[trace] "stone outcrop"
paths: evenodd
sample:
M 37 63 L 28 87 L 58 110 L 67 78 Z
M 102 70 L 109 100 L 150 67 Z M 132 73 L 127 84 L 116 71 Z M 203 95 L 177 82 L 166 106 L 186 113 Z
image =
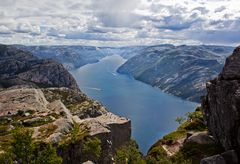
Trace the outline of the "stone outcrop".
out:
M 240 156 L 239 152 L 240 148 L 240 47 L 237 47 L 234 51 L 232 55 L 227 58 L 226 63 L 222 71 L 217 78 L 207 83 L 207 96 L 203 97 L 202 106 L 203 106 L 205 119 L 209 130 L 213 136 L 215 140 L 223 146 L 226 151 L 231 150 L 235 150 L 238 152 L 238 156 Z
M 28 85 L 42 87 L 42 88 L 49 87 L 65 87 L 70 88 L 74 90 L 79 90 L 77 84 L 75 80 L 72 76 L 63 66 L 63 65 L 49 59 L 39 59 L 28 52 L 18 49 L 13 46 L 4 45 L 0 45 L 0 87 L 6 88 L 17 85 Z
M 46 112 L 48 111 L 47 106 L 48 103 L 44 96 L 42 91 L 40 89 L 26 88 L 22 88 L 20 89 L 16 89 L 4 90 L 0 92 L 0 116 L 10 115 L 14 115 L 18 113 L 17 112 L 21 111 L 23 112 L 32 111 L 37 112 L 41 112 L 45 111 Z
M 214 141 L 213 137 L 209 135 L 207 131 L 202 131 L 204 132 L 198 132 L 194 133 L 189 137 L 185 140 L 185 143 L 192 142 L 200 144 L 207 144 L 211 145 L 209 144 L 214 144 L 215 141 Z
M 131 124 L 130 120 L 127 119 L 122 117 L 117 116 L 109 112 L 107 113 L 102 115 L 98 117 L 92 118 L 80 119 L 77 121 L 75 117 L 76 122 L 88 128 L 90 136 L 99 138 L 100 139 L 102 146 L 102 153 L 101 157 L 99 161 L 101 163 L 109 163 L 109 164 L 113 163 L 113 159 L 116 149 L 123 145 L 123 143 L 127 143 L 130 139 L 131 135 Z M 69 154 L 81 157 L 81 154 L 75 144 L 74 148 L 69 148 L 67 153 L 63 153 L 65 154 Z M 72 160 L 68 161 L 66 162 L 68 163 L 72 163 Z
M 67 94 L 72 94 L 72 90 L 65 88 L 56 88 L 44 89 L 44 92 L 40 89 L 25 87 L 11 88 L 0 90 L 0 118 L 1 126 L 6 121 L 6 127 L 13 129 L 17 125 L 22 125 L 34 130 L 33 137 L 37 140 L 58 144 L 70 135 L 71 131 L 77 123 L 81 127 L 88 128 L 88 137 L 97 137 L 101 142 L 102 151 L 98 163 L 113 163 L 113 159 L 116 149 L 118 148 L 130 140 L 131 134 L 131 124 L 130 120 L 118 116 L 106 111 L 103 106 L 99 106 L 97 102 L 86 97 L 80 92 L 74 92 L 79 95 L 74 95 L 75 98 L 70 98 Z M 81 142 L 77 143 L 71 144 L 60 150 L 60 154 L 63 158 L 63 163 L 67 163 L 76 164 L 80 161 L 84 162 Z M 98 114 L 98 115 L 81 119 L 78 115 L 74 115 L 77 109 L 74 107 L 74 111 L 70 111 L 60 99 L 56 100 L 53 96 L 60 97 L 55 93 L 63 94 L 64 98 L 68 98 L 68 105 L 74 102 L 76 106 L 82 109 L 76 113 L 80 114 L 80 113 L 85 111 L 80 107 L 83 106 L 86 108 L 86 102 L 90 107 L 95 106 L 95 110 L 104 110 Z M 75 103 L 75 99 L 82 100 Z M 47 99 L 45 94 L 43 93 L 47 93 Z M 89 161 L 93 159 L 85 159 Z
M 221 154 L 216 155 L 202 159 L 200 163 L 201 164 L 239 164 L 238 156 L 236 152 L 234 150 L 230 150 Z

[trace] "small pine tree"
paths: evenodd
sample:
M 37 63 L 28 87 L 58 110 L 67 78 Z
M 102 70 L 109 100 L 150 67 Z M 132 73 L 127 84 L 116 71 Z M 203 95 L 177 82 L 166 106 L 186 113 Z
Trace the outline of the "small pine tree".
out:
M 128 142 L 128 143 L 117 150 L 115 158 L 117 164 L 143 164 L 147 163 L 143 160 L 143 157 L 141 153 L 138 149 L 138 147 L 136 142 L 132 140 L 133 141 Z
M 56 150 L 51 144 L 45 144 L 43 150 L 37 152 L 37 155 L 35 159 L 33 160 L 32 164 L 61 164 L 62 162 L 62 158 L 57 155 Z
M 23 128 L 18 128 L 14 131 L 13 135 L 13 139 L 11 143 L 11 152 L 5 152 L 8 153 L 13 154 L 12 157 L 5 159 L 5 161 L 12 161 L 13 158 L 19 162 L 17 163 L 26 164 L 61 164 L 62 162 L 62 158 L 57 155 L 56 150 L 51 144 L 45 143 L 40 144 L 33 141 L 32 136 L 33 132 L 30 130 Z
M 12 154 L 8 152 L 1 152 L 0 155 L 0 164 L 13 164 Z
M 184 117 L 180 116 L 178 117 L 174 120 L 180 124 L 182 124 L 186 119 Z
M 95 138 L 87 138 L 85 142 L 84 140 L 83 147 L 83 153 L 86 159 L 90 159 L 96 162 L 100 156 L 101 154 L 101 142 L 98 138 L 94 137 Z
M 33 157 L 33 151 L 34 149 L 32 135 L 33 132 L 29 130 L 22 128 L 18 128 L 14 131 L 13 135 L 13 139 L 11 143 L 12 148 L 12 152 L 16 157 L 16 158 L 19 162 L 20 160 L 22 164 L 29 164 Z

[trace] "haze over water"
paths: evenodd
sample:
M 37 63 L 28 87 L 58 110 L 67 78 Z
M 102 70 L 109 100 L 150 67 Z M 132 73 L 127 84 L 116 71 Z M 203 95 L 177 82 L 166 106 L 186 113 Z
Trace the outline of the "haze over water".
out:
M 145 154 L 152 144 L 164 135 L 176 129 L 178 125 L 175 121 L 177 116 L 183 116 L 188 112 L 193 111 L 198 104 L 187 101 L 185 101 L 171 95 L 164 93 L 160 90 L 138 81 L 127 75 L 123 75 L 116 72 L 117 68 L 125 62 L 125 59 L 118 55 L 115 55 L 106 57 L 97 63 L 86 65 L 78 69 L 71 71 L 71 72 L 76 79 L 82 91 L 92 98 L 97 100 L 107 107 L 108 110 L 113 113 L 131 119 L 132 123 L 132 136 L 138 143 L 141 151 Z

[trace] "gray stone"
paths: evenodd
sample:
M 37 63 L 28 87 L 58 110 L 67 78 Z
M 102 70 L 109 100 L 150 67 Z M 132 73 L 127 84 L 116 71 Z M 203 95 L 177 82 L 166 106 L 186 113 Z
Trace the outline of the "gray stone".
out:
M 24 116 L 26 117 L 30 115 L 31 114 L 27 112 L 23 114 L 25 115 Z
M 95 164 L 93 162 L 88 160 L 88 161 L 81 163 L 84 164 Z
M 206 132 L 198 132 L 193 134 L 188 138 L 187 138 L 185 142 L 187 143 L 188 142 L 194 142 L 200 144 L 214 144 L 214 140 L 212 136 L 208 135 L 208 133 Z
M 235 49 L 232 55 L 227 58 L 226 63 L 222 72 L 218 77 L 210 82 L 207 86 L 207 94 L 202 100 L 202 104 L 204 112 L 205 120 L 207 124 L 209 130 L 213 136 L 215 140 L 221 144 L 225 149 L 225 150 L 238 149 L 240 148 L 240 88 L 240 47 Z
M 9 45 L 0 45 L 0 86 L 6 88 L 17 85 L 26 85 L 44 87 L 66 87 L 70 88 L 74 90 L 79 90 L 78 86 L 75 80 L 72 76 L 63 66 L 63 65 L 49 59 L 39 59 L 31 54 L 30 52 L 18 49 L 13 46 Z
M 227 58 L 225 65 L 222 71 L 217 78 L 207 83 L 207 95 L 202 98 L 202 105 L 204 113 L 205 121 L 210 132 L 218 143 L 221 144 L 226 151 L 220 155 L 215 156 L 202 160 L 203 162 L 208 161 L 220 161 L 219 164 L 224 159 L 225 163 L 234 164 L 239 162 L 238 159 L 239 154 L 237 154 L 234 150 L 240 150 L 240 88 L 240 47 L 237 47 L 234 51 L 232 55 Z
M 227 164 L 239 164 L 239 159 L 237 158 L 239 158 L 237 154 L 234 150 L 230 150 L 228 151 L 221 154 L 221 155 L 225 160 Z
M 221 155 L 213 155 L 215 156 L 208 157 L 201 160 L 200 164 L 227 164 L 224 159 Z

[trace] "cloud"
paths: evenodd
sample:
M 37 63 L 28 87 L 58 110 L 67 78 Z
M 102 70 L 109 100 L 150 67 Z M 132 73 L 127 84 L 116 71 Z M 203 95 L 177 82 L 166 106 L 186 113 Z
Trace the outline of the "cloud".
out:
M 216 8 L 214 12 L 216 13 L 224 11 L 226 8 L 225 6 L 220 6 L 222 7 Z
M 240 43 L 240 37 L 239 39 L 240 33 L 240 31 L 238 30 L 229 31 L 221 30 L 211 30 L 207 31 L 197 32 L 195 31 L 191 33 L 191 37 L 192 37 L 198 40 L 203 41 L 206 43 L 210 43 L 215 42 L 217 44 L 227 44 L 231 43 L 232 44 L 236 43 Z
M 123 45 L 146 44 L 172 43 L 176 44 L 197 43 L 221 43 L 235 45 L 240 42 L 238 38 L 239 34 L 237 30 L 240 24 L 239 0 L 210 0 L 177 0 L 173 1 L 165 0 L 91 0 L 84 1 L 80 0 L 60 0 L 56 1 L 42 0 L 5 0 L 0 2 L 0 42 L 12 44 L 14 43 L 29 44 L 83 44 L 106 45 Z
M 161 21 L 159 22 L 161 23 L 155 23 L 155 27 L 162 29 L 166 29 L 174 31 L 182 30 L 187 29 L 189 29 L 192 25 L 193 24 L 197 21 L 201 21 L 197 19 L 196 19 L 189 17 L 191 18 L 183 18 L 182 16 L 176 15 L 171 15 L 173 16 L 169 16 L 163 17 Z
M 197 11 L 198 11 L 202 14 L 206 14 L 210 11 L 208 10 L 204 7 L 197 7 L 193 9 L 192 12 Z

